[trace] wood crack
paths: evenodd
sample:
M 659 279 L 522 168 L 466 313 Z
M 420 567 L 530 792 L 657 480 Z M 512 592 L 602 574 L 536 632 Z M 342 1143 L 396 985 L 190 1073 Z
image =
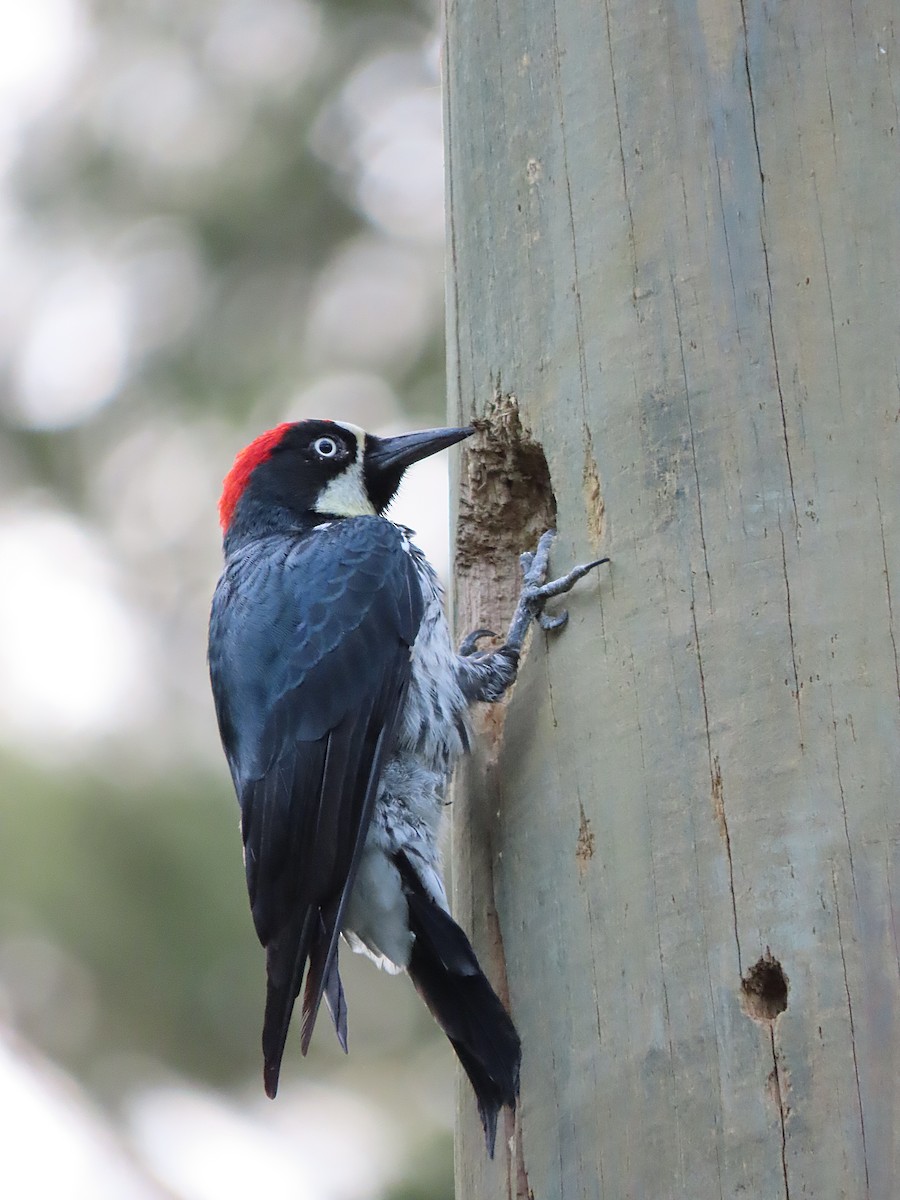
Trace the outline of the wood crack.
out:
M 670 272 L 670 283 L 672 290 L 681 361 L 682 373 L 685 392 L 685 404 L 689 431 L 692 461 L 696 492 L 699 530 L 703 557 L 710 614 L 713 612 L 710 571 L 704 525 L 700 478 L 698 465 L 689 389 L 680 311 L 674 277 Z
M 779 530 L 781 543 L 783 572 L 786 600 L 786 611 L 794 684 L 793 695 L 796 703 L 798 714 L 798 722 L 800 722 L 800 686 L 793 621 L 791 590 L 788 574 L 786 556 L 786 545 L 783 530 L 779 521 Z M 801 725 L 801 749 L 803 748 Z
M 754 143 L 760 183 L 761 214 L 760 237 L 766 281 L 767 297 L 767 320 L 777 395 L 779 399 L 783 440 L 794 518 L 795 534 L 799 538 L 800 525 L 796 499 L 786 414 L 785 398 L 781 380 L 773 311 L 773 293 L 767 241 L 766 186 L 762 162 L 755 99 L 750 62 L 748 27 L 744 0 L 740 2 L 744 39 L 744 62 Z
M 452 87 L 452 74 L 449 65 L 454 59 L 450 43 L 450 22 L 444 22 L 444 62 L 448 65 L 443 78 L 446 112 L 444 124 L 446 161 L 448 230 L 449 281 L 452 292 L 452 314 L 457 356 L 457 367 L 454 373 L 456 389 L 456 411 L 458 419 L 462 418 L 463 407 L 461 374 L 459 370 L 460 342 L 460 318 L 459 285 L 460 275 L 455 214 L 457 209 L 454 199 L 454 168 L 452 131 L 455 125 L 452 115 L 453 94 Z M 450 380 L 448 375 L 448 392 Z
M 786 1103 L 785 1090 L 783 1086 L 775 1037 L 775 1027 L 772 1021 L 770 1028 L 770 1041 L 773 1063 L 773 1067 L 770 1078 L 779 1115 L 781 1144 L 780 1151 L 785 1200 L 790 1200 L 790 1189 L 787 1165 L 787 1148 L 786 1125 L 787 1107 Z
M 838 344 L 837 337 L 837 328 L 831 279 L 827 251 L 827 246 L 822 221 L 822 214 L 815 172 L 812 172 L 812 180 L 816 203 L 820 241 L 831 322 L 832 344 L 834 357 L 839 406 L 843 415 L 842 397 L 843 393 Z
M 859 910 L 859 897 L 857 887 L 853 856 L 846 805 L 846 799 L 841 770 L 838 744 L 837 727 L 833 696 L 833 689 L 830 684 L 828 688 L 831 711 L 834 742 L 835 768 L 840 798 L 845 839 L 847 846 L 848 861 L 856 905 Z
M 713 754 L 709 718 L 708 702 L 697 619 L 693 583 L 693 577 L 691 583 L 691 611 L 702 701 L 709 766 L 711 790 L 714 809 L 720 820 L 724 836 L 728 870 L 734 935 L 737 953 L 739 974 L 743 974 L 734 878 L 734 868 L 731 841 L 724 801 L 724 795 L 721 774 L 717 760 Z
M 612 38 L 609 5 L 609 0 L 605 0 L 606 41 L 608 50 L 610 77 L 616 121 L 617 133 L 625 204 L 628 218 L 632 268 L 632 301 L 636 306 L 638 286 L 637 280 L 638 274 L 633 211 L 629 194 L 622 127 L 612 49 Z
M 562 92 L 560 54 L 556 5 L 554 1 L 553 8 L 554 63 L 557 104 L 560 126 L 560 141 L 562 153 L 572 250 L 572 264 L 574 277 L 572 287 L 575 303 L 575 313 L 577 344 L 581 389 L 582 409 L 586 420 L 586 409 L 588 390 L 587 367 L 577 245 L 576 224 L 571 185 L 565 116 L 565 107 Z
M 878 480 L 876 475 L 875 480 L 875 487 L 876 503 L 879 517 L 880 537 L 883 561 L 883 570 L 885 582 L 888 618 L 888 630 L 892 648 L 897 696 L 900 702 L 900 662 L 894 626 L 894 619 L 890 578 L 890 573 L 887 556 L 884 528 L 884 522 L 879 490 Z
M 508 1013 L 512 1014 L 503 935 L 496 900 L 496 892 L 494 878 L 495 867 L 499 859 L 494 847 L 493 824 L 487 826 L 488 840 L 488 867 L 487 874 L 489 891 L 486 900 L 486 921 L 495 989 Z M 504 1106 L 501 1114 L 504 1124 L 505 1135 L 503 1142 L 506 1152 L 507 1163 L 506 1176 L 508 1180 L 516 1179 L 515 1200 L 532 1200 L 521 1142 L 521 1132 L 520 1105 L 512 1112 Z M 502 802 L 502 793 L 496 763 L 491 763 L 487 767 L 490 790 L 496 797 L 496 809 L 500 809 Z M 520 1189 L 524 1179 L 524 1191 Z
M 728 224 L 725 214 L 725 205 L 721 172 L 721 165 L 717 147 L 714 144 L 713 149 L 716 171 L 717 189 L 719 205 L 722 221 L 723 236 L 728 266 L 732 298 L 732 306 L 734 317 L 734 327 L 737 339 L 738 345 L 742 345 L 741 323 L 738 313 L 737 292 L 728 228 Z
M 865 1175 L 865 1197 L 870 1195 L 867 1145 L 856 1041 L 855 1022 L 846 961 L 835 868 L 832 864 L 832 880 L 838 939 L 850 1030 L 850 1040 L 854 1069 L 855 1083 Z

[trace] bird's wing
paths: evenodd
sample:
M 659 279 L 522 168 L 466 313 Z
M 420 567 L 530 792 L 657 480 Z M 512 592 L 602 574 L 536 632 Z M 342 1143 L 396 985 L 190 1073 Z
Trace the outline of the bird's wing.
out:
M 303 1008 L 302 1048 L 306 1051 L 322 995 L 326 996 L 342 1043 L 346 1042 L 346 1018 L 336 960 L 338 934 L 370 820 L 382 767 L 392 745 L 410 674 L 410 652 L 423 612 L 422 592 L 398 528 L 381 518 L 354 518 L 333 523 L 293 542 L 261 543 L 226 572 L 213 609 L 213 640 L 221 649 L 210 666 L 221 731 L 241 804 L 246 874 L 255 926 L 267 953 L 268 991 L 264 1040 L 267 1091 L 274 1094 L 291 1012 L 309 962 Z

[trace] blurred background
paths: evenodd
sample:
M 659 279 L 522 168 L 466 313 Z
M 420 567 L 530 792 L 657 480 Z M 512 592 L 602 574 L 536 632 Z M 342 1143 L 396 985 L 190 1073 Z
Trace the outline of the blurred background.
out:
M 37 1200 L 224 1200 L 253 1193 L 306 1200 L 450 1198 L 453 1057 L 409 985 L 344 952 L 352 1054 L 344 1059 L 325 1021 L 305 1062 L 292 1037 L 278 1101 L 263 1098 L 259 1044 L 265 970 L 246 904 L 235 802 L 216 735 L 205 665 L 205 620 L 221 557 L 215 501 L 234 453 L 261 430 L 286 419 L 328 415 L 388 433 L 443 423 L 443 194 L 437 5 L 424 0 L 0 0 L 0 1108 L 0 1194 Z M 394 512 L 446 570 L 446 464 L 440 458 L 413 469 Z

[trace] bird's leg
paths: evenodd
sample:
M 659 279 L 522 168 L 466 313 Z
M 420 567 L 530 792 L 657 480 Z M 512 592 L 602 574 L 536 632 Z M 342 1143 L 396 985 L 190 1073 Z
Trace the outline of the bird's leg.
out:
M 469 701 L 495 701 L 500 699 L 516 677 L 521 650 L 530 624 L 534 620 L 546 631 L 563 628 L 569 616 L 565 610 L 554 616 L 545 613 L 544 606 L 549 599 L 568 592 L 576 582 L 598 566 L 609 561 L 606 557 L 576 566 L 565 575 L 547 582 L 550 549 L 556 534 L 550 529 L 541 536 L 535 552 L 524 552 L 520 559 L 524 579 L 518 602 L 504 644 L 495 650 L 482 653 L 477 651 L 477 643 L 482 637 L 493 636 L 490 631 L 481 629 L 470 633 L 459 647 L 458 677 L 463 693 Z

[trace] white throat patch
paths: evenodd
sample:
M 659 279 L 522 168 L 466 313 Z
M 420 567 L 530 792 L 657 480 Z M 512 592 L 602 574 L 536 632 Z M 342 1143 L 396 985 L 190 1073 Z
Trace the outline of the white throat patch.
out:
M 323 489 L 314 507 L 314 511 L 325 514 L 333 514 L 337 516 L 352 516 L 377 515 L 376 510 L 367 494 L 364 482 L 362 460 L 365 443 L 365 431 L 351 423 L 335 422 L 335 424 L 353 434 L 357 442 L 357 458 Z

